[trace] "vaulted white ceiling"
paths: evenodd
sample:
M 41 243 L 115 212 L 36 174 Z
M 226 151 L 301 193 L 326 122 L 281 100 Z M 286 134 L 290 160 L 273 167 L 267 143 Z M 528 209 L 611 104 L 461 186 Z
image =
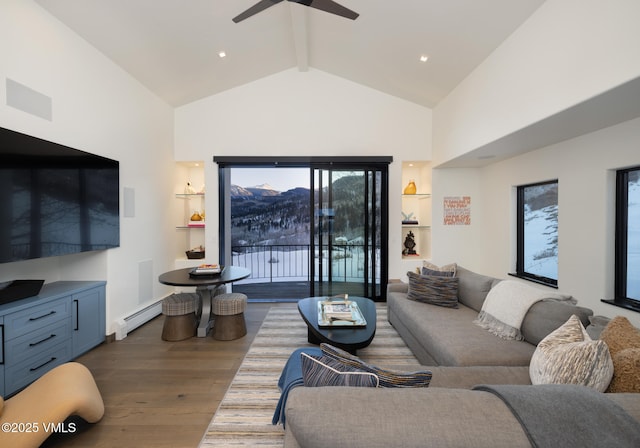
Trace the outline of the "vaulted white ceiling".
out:
M 359 13 L 359 17 L 353 21 L 287 1 L 283 1 L 236 25 L 232 19 L 259 0 L 35 0 L 40 5 L 171 105 L 179 106 L 293 67 L 303 71 L 315 68 L 427 107 L 433 107 L 459 83 L 542 4 L 545 0 L 337 0 L 340 4 Z M 420 62 L 420 55 L 428 55 L 428 62 Z M 218 57 L 223 50 L 227 57 Z

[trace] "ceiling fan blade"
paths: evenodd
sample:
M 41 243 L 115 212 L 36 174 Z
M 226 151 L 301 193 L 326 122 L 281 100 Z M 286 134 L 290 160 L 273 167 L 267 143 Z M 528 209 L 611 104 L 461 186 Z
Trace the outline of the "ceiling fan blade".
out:
M 304 5 L 349 19 L 354 20 L 359 16 L 359 14 L 331 0 L 288 0 L 290 1 Z
M 284 0 L 260 0 L 260 1 L 237 16 L 233 18 L 233 22 L 237 23 L 250 17 L 274 5 L 283 1 Z

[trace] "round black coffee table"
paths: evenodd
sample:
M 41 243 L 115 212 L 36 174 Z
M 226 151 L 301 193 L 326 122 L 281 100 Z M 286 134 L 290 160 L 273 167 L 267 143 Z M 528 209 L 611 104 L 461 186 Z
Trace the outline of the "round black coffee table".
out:
M 374 337 L 376 329 L 376 308 L 373 300 L 366 298 L 349 296 L 349 299 L 357 304 L 366 322 L 366 326 L 335 326 L 329 327 L 319 326 L 318 319 L 318 302 L 327 300 L 327 297 L 313 297 L 302 299 L 298 302 L 298 309 L 308 328 L 308 341 L 313 344 L 327 343 L 342 349 L 356 355 L 357 350 L 369 346 Z

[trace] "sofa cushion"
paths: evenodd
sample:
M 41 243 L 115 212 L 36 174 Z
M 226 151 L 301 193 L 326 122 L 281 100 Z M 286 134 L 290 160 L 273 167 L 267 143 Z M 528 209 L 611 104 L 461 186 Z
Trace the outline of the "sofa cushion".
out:
M 356 368 L 347 366 L 327 356 L 315 356 L 304 353 L 301 353 L 302 369 L 303 380 L 306 387 L 343 386 L 368 387 L 378 387 L 379 383 L 378 377 L 374 374 L 362 371 Z
M 455 277 L 457 269 L 457 264 L 453 263 L 446 265 L 440 267 L 424 260 L 421 272 L 422 275 L 428 275 L 450 277 Z
M 592 339 L 600 339 L 600 336 L 605 327 L 607 326 L 611 319 L 605 316 L 597 315 L 590 315 L 589 318 L 589 324 L 586 328 L 587 332 Z
M 539 344 L 543 339 L 553 331 L 561 326 L 573 315 L 577 315 L 582 323 L 586 328 L 589 324 L 589 317 L 594 313 L 590 309 L 576 306 L 564 301 L 548 300 L 544 300 L 533 304 L 525 316 L 521 326 L 521 331 L 525 341 L 535 345 Z
M 350 369 L 355 369 L 375 374 L 379 380 L 380 387 L 390 388 L 428 387 L 432 377 L 432 372 L 429 370 L 425 370 L 409 372 L 403 372 L 380 368 L 366 363 L 356 356 L 349 353 L 343 350 L 323 342 L 320 346 L 325 356 L 334 360 Z
M 548 290 L 534 287 L 527 283 L 511 280 L 505 280 L 494 286 L 487 295 L 479 315 L 474 323 L 502 338 L 509 339 L 524 340 L 521 329 L 525 317 L 531 307 L 541 300 L 550 299 L 567 301 L 572 300 L 570 296 L 555 293 Z
M 430 366 L 429 370 L 433 373 L 433 377 L 430 383 L 430 388 L 444 388 L 471 389 L 478 384 L 493 385 L 500 384 L 527 385 L 531 385 L 528 366 L 467 366 L 463 367 L 445 366 Z
M 541 341 L 532 357 L 530 367 L 530 375 L 532 384 L 573 384 L 587 386 L 603 392 L 607 389 L 613 375 L 613 364 L 607 345 L 601 340 L 591 340 L 578 317 L 574 314 L 568 321 Z
M 485 299 L 488 293 L 494 285 L 501 281 L 495 278 L 475 273 L 458 265 L 457 267 L 456 276 L 459 279 L 458 284 L 458 301 L 464 305 L 480 313 Z
M 479 313 L 461 304 L 456 310 L 408 300 L 405 295 L 394 293 L 387 296 L 390 322 L 395 325 L 404 340 L 419 341 L 420 347 L 428 352 L 419 358 L 423 364 L 432 365 L 463 366 L 527 366 L 536 347 L 524 341 L 510 341 L 501 339 L 472 323 Z
M 614 368 L 613 378 L 606 392 L 640 392 L 640 330 L 634 327 L 626 317 L 622 316 L 616 316 L 609 322 L 600 335 L 600 339 L 606 343 L 609 348 L 612 357 Z
M 457 291 L 458 289 L 458 278 L 454 277 L 450 277 L 423 275 L 419 275 L 410 271 L 407 274 L 409 281 L 409 287 L 407 297 L 410 300 L 451 308 L 458 308 L 458 303 Z
M 293 435 L 298 446 L 308 448 L 347 447 L 353 448 L 422 447 L 532 447 L 517 419 L 501 399 L 490 393 L 460 389 L 447 389 L 429 388 L 417 389 L 327 388 L 322 390 L 300 387 L 293 390 L 287 402 L 287 432 Z

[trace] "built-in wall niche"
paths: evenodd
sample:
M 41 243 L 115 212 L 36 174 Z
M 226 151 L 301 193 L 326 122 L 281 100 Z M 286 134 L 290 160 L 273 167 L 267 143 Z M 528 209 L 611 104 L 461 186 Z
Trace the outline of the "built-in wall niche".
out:
M 191 257 L 198 257 L 201 249 L 206 251 L 205 242 L 206 219 L 207 215 L 205 204 L 206 189 L 204 179 L 204 161 L 182 161 L 176 163 L 176 171 L 173 204 L 174 202 L 174 223 L 176 231 L 176 268 L 194 266 L 203 262 L 204 258 L 188 258 L 186 251 L 191 251 Z
M 420 266 L 423 260 L 431 259 L 431 232 L 432 214 L 431 163 L 427 161 L 402 161 L 402 181 L 401 192 L 402 214 L 398 219 L 402 221 L 401 230 L 402 234 L 401 246 L 395 249 L 402 252 L 402 260 L 410 265 L 409 269 Z

